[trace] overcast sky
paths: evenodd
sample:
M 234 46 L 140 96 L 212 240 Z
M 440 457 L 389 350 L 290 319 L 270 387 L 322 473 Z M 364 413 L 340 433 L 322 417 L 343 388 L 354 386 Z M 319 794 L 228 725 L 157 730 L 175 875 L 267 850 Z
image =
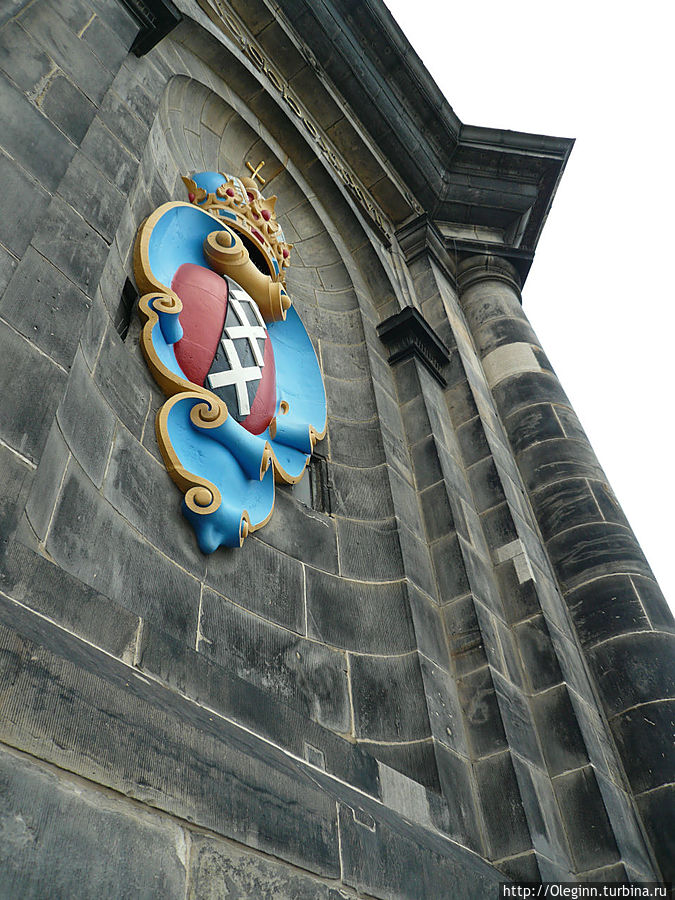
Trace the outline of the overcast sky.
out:
M 675 206 L 673 99 L 674 4 L 652 0 L 638 3 L 569 0 L 563 5 L 521 0 L 442 4 L 437 0 L 385 1 L 462 122 L 577 139 L 556 195 L 523 294 L 523 304 L 670 604 L 675 608 L 675 551 L 671 510 L 675 509 L 673 370 L 675 256 L 670 212 Z

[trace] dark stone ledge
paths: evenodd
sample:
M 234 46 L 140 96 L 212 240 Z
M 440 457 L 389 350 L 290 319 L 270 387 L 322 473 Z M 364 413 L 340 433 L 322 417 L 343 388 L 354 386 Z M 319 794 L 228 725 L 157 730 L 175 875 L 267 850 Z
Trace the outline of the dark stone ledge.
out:
M 389 349 L 388 363 L 393 364 L 416 356 L 443 388 L 447 383 L 442 371 L 449 361 L 449 352 L 447 348 L 421 314 L 413 307 L 407 307 L 398 313 L 384 320 L 377 328 L 378 336 Z

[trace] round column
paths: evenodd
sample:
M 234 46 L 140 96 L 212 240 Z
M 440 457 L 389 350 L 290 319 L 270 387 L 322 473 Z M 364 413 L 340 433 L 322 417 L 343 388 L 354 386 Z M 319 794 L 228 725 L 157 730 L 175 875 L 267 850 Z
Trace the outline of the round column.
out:
M 503 423 L 573 624 L 587 658 L 636 801 L 666 879 L 675 880 L 675 750 L 672 731 L 675 715 L 675 624 L 658 586 L 572 408 L 522 308 L 518 274 L 509 262 L 492 255 L 479 255 L 461 261 L 458 270 L 460 300 L 500 417 Z

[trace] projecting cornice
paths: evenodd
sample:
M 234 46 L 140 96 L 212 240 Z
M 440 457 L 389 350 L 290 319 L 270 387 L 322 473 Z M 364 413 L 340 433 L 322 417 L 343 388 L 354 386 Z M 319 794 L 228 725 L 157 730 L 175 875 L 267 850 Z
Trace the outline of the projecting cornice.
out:
M 449 249 L 457 253 L 483 251 L 504 252 L 525 277 L 573 143 L 573 140 L 465 125 L 458 118 L 381 0 L 265 0 L 268 10 L 280 19 L 299 50 L 309 57 L 334 98 L 339 98 L 347 120 L 341 131 L 346 139 L 351 129 L 357 133 L 360 153 L 366 144 L 369 165 L 379 166 L 371 187 L 395 228 L 424 211 L 436 224 Z

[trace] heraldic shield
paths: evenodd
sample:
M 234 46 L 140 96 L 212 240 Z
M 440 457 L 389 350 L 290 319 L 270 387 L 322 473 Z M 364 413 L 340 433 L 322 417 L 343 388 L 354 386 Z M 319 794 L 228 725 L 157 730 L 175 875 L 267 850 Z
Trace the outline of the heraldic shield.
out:
M 164 203 L 140 226 L 135 246 L 134 265 L 136 281 L 143 294 L 138 304 L 142 320 L 141 347 L 152 374 L 168 398 L 156 417 L 156 435 L 170 477 L 184 493 L 183 512 L 194 527 L 201 551 L 211 554 L 218 546 L 239 547 L 248 533 L 262 527 L 274 512 L 275 480 L 294 484 L 302 478 L 316 441 L 324 438 L 326 427 L 326 398 L 320 369 L 311 341 L 284 287 L 290 251 L 274 213 L 276 197 L 262 198 L 254 179 L 204 171 L 184 180 L 190 201 Z

